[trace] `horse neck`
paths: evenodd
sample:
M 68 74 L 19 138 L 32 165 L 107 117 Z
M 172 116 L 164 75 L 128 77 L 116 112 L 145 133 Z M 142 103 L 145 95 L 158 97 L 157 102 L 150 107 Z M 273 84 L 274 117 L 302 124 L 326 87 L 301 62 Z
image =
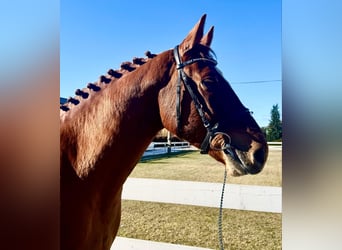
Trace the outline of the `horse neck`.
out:
M 86 178 L 91 172 L 102 171 L 106 172 L 114 170 L 117 174 L 120 170 L 124 179 L 128 175 L 142 155 L 149 144 L 158 131 L 163 127 L 159 113 L 158 102 L 158 96 L 159 92 L 167 83 L 171 79 L 170 66 L 173 63 L 171 51 L 159 55 L 137 69 L 119 79 L 110 86 L 102 90 L 95 94 L 91 102 L 85 100 L 78 109 L 73 110 L 66 116 L 61 124 L 61 143 L 62 157 L 67 158 L 79 177 Z M 110 170 L 106 168 L 110 165 Z

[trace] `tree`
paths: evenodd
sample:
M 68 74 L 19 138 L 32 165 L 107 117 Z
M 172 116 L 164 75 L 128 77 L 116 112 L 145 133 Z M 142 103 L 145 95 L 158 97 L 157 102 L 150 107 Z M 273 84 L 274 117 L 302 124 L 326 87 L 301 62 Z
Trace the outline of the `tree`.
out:
M 266 135 L 267 141 L 278 141 L 282 140 L 282 122 L 280 119 L 280 114 L 278 104 L 272 106 L 271 115 L 271 119 L 269 124 L 266 130 Z

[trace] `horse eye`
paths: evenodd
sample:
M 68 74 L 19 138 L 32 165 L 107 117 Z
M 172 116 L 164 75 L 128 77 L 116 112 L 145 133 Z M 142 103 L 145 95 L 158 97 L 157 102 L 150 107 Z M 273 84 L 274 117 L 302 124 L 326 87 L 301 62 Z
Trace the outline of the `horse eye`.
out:
M 215 81 L 209 80 L 203 80 L 202 79 L 201 84 L 205 90 L 209 90 L 207 91 L 213 90 L 213 88 L 215 85 Z

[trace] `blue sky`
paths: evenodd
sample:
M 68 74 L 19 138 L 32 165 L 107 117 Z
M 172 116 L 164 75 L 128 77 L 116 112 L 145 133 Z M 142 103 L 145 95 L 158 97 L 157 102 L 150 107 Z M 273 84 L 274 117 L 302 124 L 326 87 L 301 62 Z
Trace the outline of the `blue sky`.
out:
M 200 0 L 182 0 L 164 1 L 150 0 L 140 1 L 136 0 L 126 1 L 103 0 L 99 1 L 70 1 L 62 0 L 60 4 L 60 96 L 65 97 L 74 96 L 75 89 L 85 87 L 88 82 L 94 82 L 110 68 L 118 68 L 122 61 L 129 61 L 134 57 L 143 57 L 145 51 L 149 50 L 153 53 L 159 53 L 171 48 L 180 43 L 203 14 L 207 14 L 205 32 L 213 25 L 215 29 L 212 47 L 217 56 L 218 66 L 246 107 L 254 112 L 254 117 L 260 126 L 268 126 L 272 105 L 277 104 L 282 108 L 281 55 L 281 0 L 275 0 L 214 0 L 210 1 Z

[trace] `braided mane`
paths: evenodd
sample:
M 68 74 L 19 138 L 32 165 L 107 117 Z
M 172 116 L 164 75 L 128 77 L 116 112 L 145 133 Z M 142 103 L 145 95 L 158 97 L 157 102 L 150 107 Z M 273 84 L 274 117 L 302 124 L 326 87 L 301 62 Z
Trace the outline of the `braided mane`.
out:
M 105 122 L 114 111 L 121 117 L 120 107 L 116 106 L 109 100 L 112 98 L 108 91 L 111 86 L 115 87 L 123 77 L 127 76 L 156 56 L 156 55 L 146 51 L 147 58 L 133 58 L 132 62 L 123 62 L 118 70 L 109 69 L 106 75 L 101 75 L 96 83 L 88 83 L 86 88 L 75 90 L 76 97 L 69 97 L 66 103 L 60 106 L 61 132 L 61 138 L 69 138 L 65 141 L 62 139 L 60 143 L 62 148 L 66 145 L 70 148 L 75 148 L 71 151 L 69 156 L 77 174 L 81 179 L 89 173 L 98 158 L 103 152 L 106 146 L 111 144 L 113 132 L 106 133 L 103 131 L 115 131 L 118 122 L 113 122 L 109 124 Z M 90 144 L 96 140 L 97 144 Z M 119 99 L 122 94 L 118 94 Z M 99 95 L 96 93 L 104 93 Z
M 108 70 L 106 75 L 101 75 L 97 81 L 93 83 L 88 83 L 86 88 L 80 89 L 75 90 L 75 97 L 69 97 L 66 102 L 60 105 L 60 109 L 65 112 L 69 111 L 72 107 L 77 105 L 83 100 L 88 98 L 91 91 L 95 92 L 99 92 L 102 88 L 109 84 L 113 83 L 118 79 L 127 74 L 133 71 L 139 67 L 144 64 L 150 59 L 154 58 L 157 54 L 153 54 L 149 51 L 145 51 L 146 58 L 142 58 L 134 57 L 130 63 L 129 61 L 121 63 L 120 68 L 116 70 L 110 69 Z

